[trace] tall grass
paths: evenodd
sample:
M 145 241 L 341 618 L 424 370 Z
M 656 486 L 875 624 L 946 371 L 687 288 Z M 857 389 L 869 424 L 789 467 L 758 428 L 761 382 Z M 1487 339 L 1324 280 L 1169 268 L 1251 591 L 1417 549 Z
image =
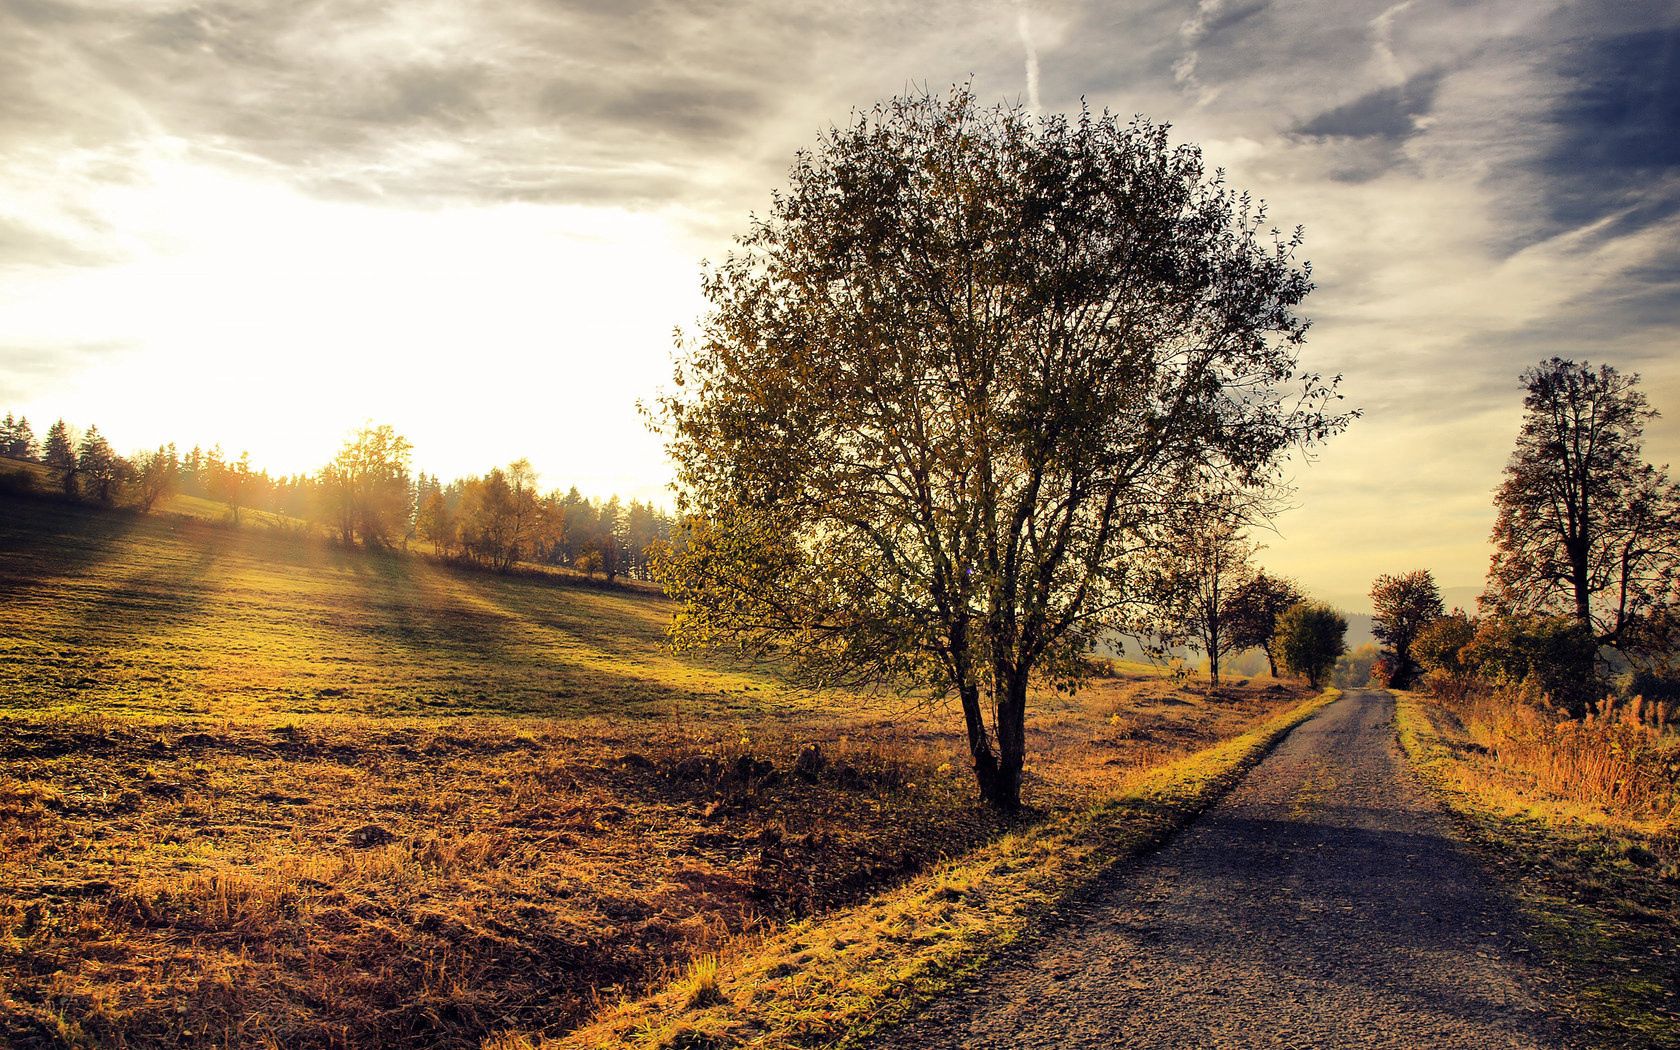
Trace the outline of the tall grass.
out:
M 1680 739 L 1671 730 L 1672 711 L 1637 699 L 1621 701 L 1612 696 L 1590 707 L 1583 718 L 1574 720 L 1550 705 L 1530 686 L 1470 692 L 1451 705 L 1465 725 L 1470 740 L 1490 751 L 1502 765 L 1530 774 L 1542 790 L 1567 800 L 1604 807 L 1628 816 L 1667 819 L 1680 815 Z

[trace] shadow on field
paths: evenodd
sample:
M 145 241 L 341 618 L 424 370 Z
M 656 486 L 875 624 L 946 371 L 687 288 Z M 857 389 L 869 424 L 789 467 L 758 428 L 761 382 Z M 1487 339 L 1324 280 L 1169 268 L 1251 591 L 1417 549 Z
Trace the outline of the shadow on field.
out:
M 38 582 L 43 576 L 71 574 L 107 559 L 123 538 L 141 524 L 140 516 L 126 512 L 100 511 L 51 498 L 0 494 L 0 593 Z

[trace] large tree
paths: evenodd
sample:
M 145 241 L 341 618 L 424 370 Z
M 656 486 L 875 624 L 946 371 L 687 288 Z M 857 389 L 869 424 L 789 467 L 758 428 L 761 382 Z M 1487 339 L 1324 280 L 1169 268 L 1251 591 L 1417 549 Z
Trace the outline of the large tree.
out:
M 1413 643 L 1424 628 L 1445 613 L 1443 603 L 1433 575 L 1427 570 L 1417 570 L 1409 573 L 1378 576 L 1369 595 L 1373 605 L 1372 633 L 1384 646 L 1391 668 L 1388 684 L 1400 689 L 1409 688 L 1421 670 L 1412 651 Z
M 1083 652 L 1140 597 L 1128 560 L 1151 542 L 1176 481 L 1196 470 L 1242 488 L 1275 485 L 1290 449 L 1322 441 L 1346 423 L 1331 410 L 1336 383 L 1299 370 L 1298 352 L 1308 324 L 1296 311 L 1312 285 L 1292 239 L 1277 237 L 1263 211 L 1207 174 L 1196 148 L 1170 145 L 1164 127 L 1088 114 L 1034 118 L 1018 108 L 983 109 L 964 90 L 890 100 L 826 135 L 794 163 L 790 185 L 703 282 L 711 308 L 677 362 L 677 390 L 659 402 L 689 535 L 660 565 L 661 579 L 680 603 L 673 634 L 679 644 L 733 642 L 756 654 L 778 650 L 815 683 L 926 682 L 960 702 L 981 795 L 1005 809 L 1019 804 L 1029 685 L 1036 680 L 1077 681 Z
M 1643 460 L 1644 425 L 1657 415 L 1638 388 L 1640 376 L 1554 357 L 1523 373 L 1525 415 L 1517 443 L 1496 496 L 1497 517 L 1491 538 L 1495 548 L 1484 601 L 1494 610 L 1507 615 L 1572 615 L 1591 630 L 1599 644 L 1624 648 L 1651 635 L 1641 627 L 1672 595 L 1680 565 L 1680 492 L 1665 470 Z

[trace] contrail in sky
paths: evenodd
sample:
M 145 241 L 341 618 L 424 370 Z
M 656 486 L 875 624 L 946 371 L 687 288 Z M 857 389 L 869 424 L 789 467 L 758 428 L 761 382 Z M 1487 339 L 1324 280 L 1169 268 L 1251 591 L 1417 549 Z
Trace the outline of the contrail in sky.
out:
M 1019 6 L 1017 24 L 1018 33 L 1025 50 L 1025 72 L 1029 105 L 1035 114 L 1040 112 L 1039 79 L 1039 65 L 1037 51 L 1032 40 L 1029 16 L 1026 6 L 1023 2 Z

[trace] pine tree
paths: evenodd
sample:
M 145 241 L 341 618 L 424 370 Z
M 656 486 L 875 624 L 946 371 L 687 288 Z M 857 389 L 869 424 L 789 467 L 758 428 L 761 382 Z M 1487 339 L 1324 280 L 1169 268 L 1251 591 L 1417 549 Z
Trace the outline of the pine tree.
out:
M 43 457 L 45 463 L 57 478 L 64 494 L 73 497 L 77 492 L 77 479 L 78 459 L 70 427 L 61 418 L 52 425 L 47 434 Z
M 114 503 L 118 485 L 121 480 L 124 464 L 98 430 L 97 426 L 91 426 L 82 440 L 77 457 L 77 472 L 80 476 L 85 494 L 108 506 Z
M 17 459 L 34 460 L 37 454 L 37 446 L 31 425 L 26 417 L 20 417 L 12 432 L 9 451 L 5 453 Z

